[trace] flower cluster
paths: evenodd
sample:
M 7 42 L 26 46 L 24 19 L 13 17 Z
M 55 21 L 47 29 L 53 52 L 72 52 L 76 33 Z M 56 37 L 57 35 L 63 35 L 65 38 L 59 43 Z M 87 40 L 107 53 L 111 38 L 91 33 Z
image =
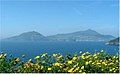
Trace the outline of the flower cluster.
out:
M 119 56 L 115 55 L 111 55 L 107 54 L 103 51 L 100 52 L 92 54 L 88 52 L 83 53 L 81 52 L 80 54 L 74 55 L 67 55 L 63 57 L 60 53 L 58 54 L 48 55 L 47 53 L 40 55 L 39 55 L 34 58 L 34 61 L 31 60 L 33 59 L 31 59 L 26 62 L 23 61 L 19 58 L 12 58 L 8 59 L 6 58 L 6 54 L 0 54 L 0 72 L 3 73 L 7 72 L 22 73 L 46 73 L 44 72 L 49 73 L 119 73 Z

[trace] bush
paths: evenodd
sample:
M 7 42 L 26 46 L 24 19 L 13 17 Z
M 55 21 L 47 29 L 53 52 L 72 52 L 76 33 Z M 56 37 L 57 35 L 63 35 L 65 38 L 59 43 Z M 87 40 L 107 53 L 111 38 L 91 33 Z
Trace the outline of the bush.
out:
M 35 61 L 31 61 L 33 60 L 31 59 L 26 62 L 22 62 L 24 61 L 20 60 L 20 58 L 12 58 L 8 59 L 6 58 L 6 54 L 0 54 L 0 72 L 3 73 L 46 73 L 44 72 L 49 73 L 119 73 L 119 57 L 116 55 L 111 55 L 107 54 L 102 51 L 97 53 L 92 54 L 88 52 L 72 55 L 67 55 L 63 57 L 61 54 L 57 54 L 49 55 L 46 53 L 39 56 L 34 57 Z

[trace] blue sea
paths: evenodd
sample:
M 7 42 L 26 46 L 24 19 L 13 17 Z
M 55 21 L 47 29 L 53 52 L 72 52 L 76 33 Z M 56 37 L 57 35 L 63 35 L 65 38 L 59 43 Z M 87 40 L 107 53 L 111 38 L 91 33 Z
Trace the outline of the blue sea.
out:
M 105 42 L 1 42 L 0 47 L 0 52 L 7 53 L 7 55 L 12 55 L 16 57 L 22 57 L 22 55 L 24 55 L 28 58 L 27 59 L 33 58 L 38 55 L 45 53 L 47 53 L 51 55 L 51 54 L 56 53 L 61 53 L 62 55 L 71 54 L 79 53 L 80 51 L 84 52 L 88 52 L 93 53 L 98 52 L 102 50 L 103 50 L 107 53 L 112 55 L 116 55 L 118 53 L 119 47 L 117 46 L 110 45 L 106 45 Z

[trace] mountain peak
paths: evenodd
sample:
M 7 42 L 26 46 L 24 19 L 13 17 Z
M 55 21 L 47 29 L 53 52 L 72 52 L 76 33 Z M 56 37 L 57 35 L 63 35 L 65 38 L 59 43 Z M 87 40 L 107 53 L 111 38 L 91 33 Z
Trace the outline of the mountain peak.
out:
M 97 32 L 96 31 L 91 29 L 87 29 L 87 30 L 84 31 L 87 32 L 94 32 L 99 33 Z
M 95 31 L 91 29 L 86 29 L 88 30 L 84 30 L 87 31 Z
M 92 36 L 97 35 L 101 35 L 101 34 L 91 29 L 87 29 L 87 30 L 75 32 L 71 34 L 82 35 L 87 36 L 91 36 L 94 35 Z
M 30 31 L 28 32 L 24 32 L 27 33 L 38 33 L 41 34 L 38 32 L 34 31 Z
M 26 32 L 21 34 L 20 35 L 8 38 L 4 39 L 7 41 L 46 41 L 47 39 L 47 38 L 38 32 L 34 31 L 28 31 L 30 32 Z
M 96 32 L 97 31 L 90 29 L 88 29 L 84 31 L 85 33 L 89 35 L 89 34 L 94 35 L 102 35 L 100 33 Z
M 32 31 L 28 31 L 34 33 L 38 33 L 40 32 Z
M 38 32 L 34 31 L 31 31 L 27 32 L 20 34 L 20 36 L 25 35 L 42 35 Z

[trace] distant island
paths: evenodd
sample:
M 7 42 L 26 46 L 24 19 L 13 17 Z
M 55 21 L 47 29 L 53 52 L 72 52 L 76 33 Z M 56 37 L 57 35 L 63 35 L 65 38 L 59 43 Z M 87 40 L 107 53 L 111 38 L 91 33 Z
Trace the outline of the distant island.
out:
M 75 32 L 71 33 L 64 34 L 60 34 L 49 36 L 44 36 L 38 32 L 34 31 L 27 32 L 20 34 L 20 35 L 8 38 L 2 39 L 2 41 L 77 41 L 75 42 L 80 41 L 108 41 L 113 39 L 116 38 L 110 35 L 103 35 L 93 30 L 89 29 L 88 30 Z
M 117 38 L 109 41 L 105 44 L 112 45 L 119 45 L 120 44 L 119 39 L 120 41 L 120 37 Z

